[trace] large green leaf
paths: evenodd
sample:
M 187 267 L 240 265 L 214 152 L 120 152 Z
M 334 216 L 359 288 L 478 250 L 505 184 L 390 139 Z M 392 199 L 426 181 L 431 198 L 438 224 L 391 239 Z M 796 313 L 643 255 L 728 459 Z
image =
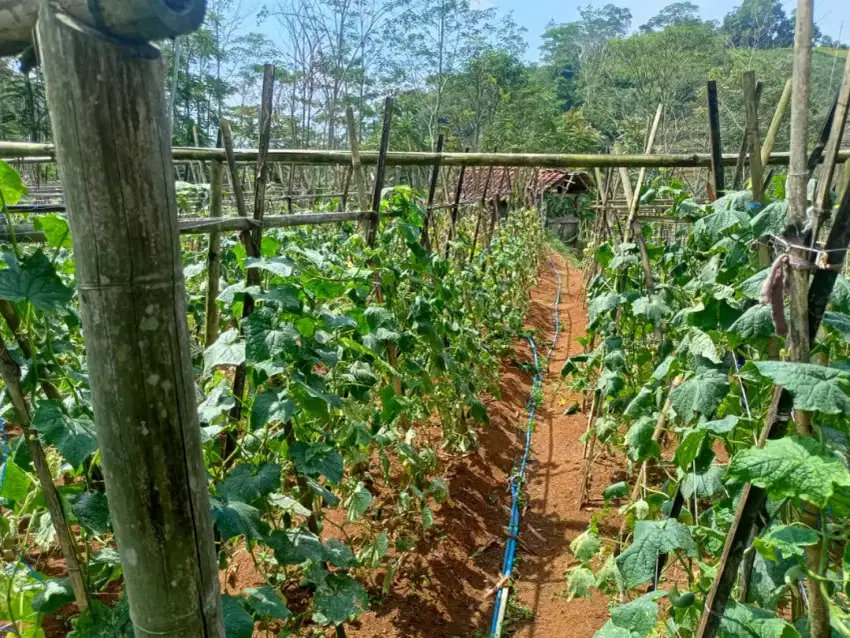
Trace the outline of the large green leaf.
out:
M 638 419 L 629 429 L 626 434 L 627 454 L 630 460 L 636 463 L 640 462 L 650 457 L 660 457 L 660 446 L 653 438 L 657 419 L 649 416 L 645 416 Z
M 655 406 L 655 394 L 649 387 L 643 386 L 633 400 L 629 403 L 624 412 L 624 416 L 631 418 L 636 418 L 648 412 L 652 411 Z
M 259 510 L 248 504 L 240 502 L 227 503 L 215 498 L 211 498 L 212 514 L 214 523 L 222 538 L 226 540 L 243 535 L 249 540 L 264 540 L 267 525 L 261 521 Z
M 762 287 L 771 269 L 765 268 L 750 277 L 740 284 L 741 291 L 746 298 L 755 300 L 759 299 Z
M 251 269 L 255 268 L 266 271 L 281 277 L 287 277 L 292 274 L 294 264 L 291 260 L 285 257 L 279 257 L 275 258 L 246 258 L 245 263 L 246 269 Z
M 331 573 L 325 580 L 324 585 L 318 588 L 313 599 L 313 621 L 323 625 L 339 625 L 345 622 L 351 617 L 355 617 L 365 612 L 368 607 L 368 595 L 364 587 L 349 576 L 337 573 Z
M 306 530 L 296 528 L 285 530 L 276 530 L 266 539 L 269 545 L 275 552 L 275 556 L 278 562 L 285 565 L 293 565 L 300 564 L 307 560 L 318 562 L 325 560 L 326 552 L 321 540 L 314 534 Z
M 696 328 L 692 328 L 680 344 L 679 351 L 683 352 L 687 351 L 691 356 L 704 358 L 714 363 L 720 363 L 721 359 L 716 347 L 711 337 L 706 333 Z
M 775 334 L 775 330 L 772 315 L 771 307 L 766 305 L 757 304 L 748 309 L 729 327 L 729 331 L 737 334 L 745 341 L 768 337 Z
M 831 329 L 841 337 L 845 342 L 850 343 L 850 315 L 841 312 L 829 311 L 825 311 L 823 317 L 823 324 L 827 327 Z
M 680 467 L 687 470 L 691 468 L 691 464 L 696 460 L 701 451 L 703 442 L 709 434 L 720 435 L 730 432 L 735 428 L 739 418 L 733 415 L 729 415 L 723 419 L 712 421 L 704 421 L 697 424 L 685 432 L 676 450 L 675 457 Z
M 225 638 L 251 638 L 254 630 L 254 620 L 251 615 L 245 608 L 243 599 L 233 596 L 225 595 L 221 597 L 225 632 Z
M 597 533 L 587 530 L 575 538 L 570 544 L 570 551 L 584 564 L 588 564 L 601 549 L 601 539 Z
M 96 534 L 103 534 L 110 530 L 111 522 L 111 518 L 106 495 L 99 492 L 91 491 L 85 491 L 74 503 L 72 507 L 73 513 L 81 524 Z
M 6 498 L 18 503 L 23 503 L 27 498 L 32 481 L 29 475 L 13 461 L 10 456 L 3 464 L 0 464 L 0 477 L 2 477 L 2 482 L 0 482 L 0 497 Z
M 353 551 L 344 543 L 335 539 L 328 539 L 324 549 L 325 560 L 333 565 L 344 569 L 352 566 L 357 562 Z
M 763 361 L 754 363 L 761 375 L 768 377 L 777 385 L 781 386 L 793 395 L 795 408 L 808 411 L 819 411 L 826 414 L 845 414 L 850 412 L 850 402 L 844 389 L 850 375 L 840 370 L 814 364 L 780 361 Z
M 652 325 L 658 325 L 662 319 L 670 314 L 671 310 L 661 297 L 655 295 L 647 297 L 642 297 L 636 300 L 632 304 L 632 311 L 634 315 L 645 317 Z
M 291 616 L 291 612 L 286 606 L 277 591 L 268 585 L 257 587 L 245 588 L 243 592 L 247 595 L 246 604 L 253 614 L 260 619 L 275 619 L 284 620 Z
M 200 423 L 209 423 L 222 414 L 229 411 L 235 406 L 236 402 L 235 398 L 232 393 L 230 386 L 226 380 L 222 380 L 212 389 L 208 395 L 198 406 L 198 415 Z
M 67 638 L 133 638 L 134 634 L 133 627 L 129 612 L 129 603 L 125 597 L 112 608 L 95 599 L 91 601 L 89 609 L 78 617 L 73 623 L 74 630 L 69 633 Z
M 768 532 L 754 540 L 753 545 L 762 555 L 771 560 L 777 562 L 784 558 L 789 558 L 794 556 L 805 557 L 805 547 L 820 543 L 820 537 L 817 531 L 800 523 L 795 523 L 788 525 L 778 525 L 771 528 Z
M 248 462 L 238 465 L 228 472 L 226 477 L 217 487 L 218 493 L 224 496 L 230 504 L 235 501 L 245 503 L 253 503 L 278 490 L 281 484 L 281 466 L 275 463 L 266 463 L 257 468 Z
M 290 323 L 279 323 L 275 312 L 268 308 L 263 308 L 253 313 L 245 323 L 246 347 L 245 352 L 247 361 L 257 363 L 278 357 L 286 353 L 295 353 L 298 349 L 299 334 L 294 325 Z
M 72 246 L 70 231 L 67 221 L 63 218 L 56 214 L 50 214 L 48 215 L 40 215 L 34 218 L 33 223 L 34 229 L 41 231 L 46 235 L 47 242 L 50 246 L 68 248 Z
M 626 604 L 611 609 L 611 620 L 615 626 L 627 629 L 631 632 L 632 638 L 647 636 L 657 626 L 659 607 L 656 600 L 664 596 L 666 592 L 656 591 L 651 591 Z
M 68 415 L 59 401 L 55 400 L 41 400 L 32 418 L 32 425 L 38 432 L 40 439 L 46 444 L 55 446 L 69 464 L 75 468 L 79 467 L 97 448 L 97 443 L 94 425 L 90 420 L 81 418 L 73 418 Z
M 726 468 L 712 463 L 708 468 L 701 472 L 685 471 L 684 476 L 681 482 L 681 488 L 682 496 L 686 499 L 692 498 L 695 494 L 700 498 L 711 498 L 724 492 L 723 480 Z
M 357 484 L 354 490 L 345 501 L 345 506 L 348 513 L 348 520 L 353 521 L 361 517 L 366 511 L 373 501 L 373 497 L 362 481 Z
M 74 602 L 75 597 L 72 585 L 69 578 L 56 578 L 44 581 L 44 589 L 37 594 L 32 600 L 32 607 L 34 611 L 46 614 L 53 614 L 67 604 Z
M 343 458 L 336 449 L 329 445 L 318 443 L 311 444 L 297 441 L 290 448 L 290 456 L 294 462 L 298 472 L 304 474 L 315 477 L 320 475 L 325 477 L 330 483 L 339 484 L 343 475 Z
M 616 558 L 616 564 L 623 577 L 626 587 L 631 588 L 648 581 L 654 576 L 658 554 L 664 554 L 680 549 L 690 556 L 697 557 L 697 547 L 688 528 L 674 519 L 666 519 L 659 521 L 638 521 L 635 528 L 633 544 Z
M 217 366 L 237 366 L 245 362 L 245 355 L 246 347 L 245 342 L 240 340 L 238 331 L 235 329 L 230 329 L 221 334 L 215 342 L 204 351 L 204 376 L 209 375 Z
M 782 235 L 786 225 L 788 206 L 787 200 L 780 200 L 771 203 L 759 212 L 751 221 L 751 225 L 754 237 L 761 237 L 765 235 L 773 235 L 778 236 Z
M 602 313 L 609 311 L 617 307 L 620 301 L 620 296 L 616 293 L 610 292 L 601 295 L 592 299 L 588 305 L 588 322 L 591 327 L 594 324 Z
M 850 472 L 840 458 L 816 440 L 806 437 L 792 436 L 777 440 L 768 440 L 763 448 L 752 447 L 737 453 L 733 458 L 728 470 L 729 475 L 767 489 L 770 495 L 777 498 L 796 497 L 822 508 L 826 507 L 836 487 L 850 487 Z
M 705 244 L 713 244 L 723 236 L 724 232 L 735 227 L 749 227 L 750 223 L 750 218 L 746 213 L 730 207 L 718 209 L 716 206 L 716 212 L 699 219 L 694 226 L 693 234 L 696 240 Z
M 789 624 L 776 616 L 765 610 L 735 602 L 730 600 L 720 624 L 720 635 L 726 638 L 800 638 L 800 634 Z
M 595 577 L 592 570 L 582 566 L 578 566 L 569 570 L 567 574 L 567 590 L 568 600 L 587 597 L 590 595 L 590 588 L 595 585 Z
M 730 386 L 726 375 L 714 370 L 706 370 L 700 374 L 690 378 L 679 386 L 671 391 L 670 396 L 671 405 L 676 412 L 685 422 L 689 422 L 698 414 L 708 417 L 712 415 L 728 392 Z
M 284 423 L 289 421 L 295 412 L 296 404 L 287 394 L 285 390 L 268 389 L 256 396 L 251 412 L 250 419 L 251 429 L 256 430 L 263 427 L 269 423 L 278 422 Z
M 0 299 L 18 302 L 29 302 L 36 308 L 44 312 L 58 312 L 67 306 L 73 295 L 73 290 L 65 286 L 57 274 L 51 261 L 40 250 L 25 259 L 19 267 L 16 263 L 0 272 Z
M 8 206 L 14 205 L 18 203 L 23 195 L 28 194 L 28 189 L 22 182 L 19 174 L 13 167 L 3 160 L 0 160 L 0 190 L 4 203 Z

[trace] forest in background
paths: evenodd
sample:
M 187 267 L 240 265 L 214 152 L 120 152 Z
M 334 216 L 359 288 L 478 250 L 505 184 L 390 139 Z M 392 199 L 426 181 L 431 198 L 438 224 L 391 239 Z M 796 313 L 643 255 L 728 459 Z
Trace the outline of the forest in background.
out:
M 794 16 L 785 12 L 779 0 L 746 0 L 719 23 L 701 19 L 697 5 L 683 1 L 669 5 L 643 25 L 634 25 L 628 8 L 612 5 L 579 8 L 580 20 L 562 23 L 553 20 L 544 31 L 539 62 L 528 62 L 526 36 L 510 15 L 476 7 L 470 0 L 277 0 L 267 4 L 246 0 L 211 0 L 204 27 L 177 42 L 161 42 L 168 70 L 167 88 L 173 102 L 175 145 L 214 145 L 219 116 L 230 117 L 239 146 L 256 146 L 258 104 L 264 62 L 276 64 L 272 147 L 346 149 L 345 107 L 353 106 L 365 147 L 376 146 L 384 96 L 395 96 L 391 150 L 431 151 L 442 132 L 448 150 L 556 152 L 628 152 L 642 149 L 647 123 L 661 101 L 666 105 L 656 153 L 707 150 L 706 80 L 717 80 L 725 150 L 737 150 L 744 127 L 742 73 L 753 69 L 764 85 L 761 101 L 764 127 L 791 73 Z M 39 68 L 23 73 L 18 60 L 0 65 L 0 140 L 50 141 L 50 130 Z M 846 47 L 816 31 L 811 96 L 814 137 L 840 83 Z M 778 137 L 777 150 L 788 149 L 788 122 Z

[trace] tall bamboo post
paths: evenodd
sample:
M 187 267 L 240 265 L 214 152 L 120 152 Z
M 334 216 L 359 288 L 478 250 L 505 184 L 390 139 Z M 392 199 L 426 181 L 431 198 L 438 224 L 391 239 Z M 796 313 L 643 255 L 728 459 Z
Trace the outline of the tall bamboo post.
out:
M 221 263 L 220 252 L 221 237 L 220 232 L 214 231 L 209 236 L 207 255 L 207 284 L 205 314 L 205 346 L 211 345 L 219 336 L 219 308 L 217 302 L 217 298 L 219 294 L 220 270 Z M 209 216 L 213 219 L 222 217 L 222 197 L 224 166 L 222 160 L 214 159 L 211 164 L 211 175 Z M 221 132 L 219 132 L 218 139 L 221 144 Z
M 227 161 L 232 189 L 237 210 L 237 214 L 241 217 L 247 217 L 247 212 L 245 203 L 243 186 L 236 161 L 231 131 L 229 122 L 226 118 L 221 118 L 219 123 Z
M 710 143 L 712 162 L 711 170 L 714 183 L 714 188 L 716 197 L 722 197 L 725 193 L 725 188 L 724 169 L 722 157 L 722 148 L 719 110 L 716 81 L 712 80 L 707 83 L 707 96 L 709 119 Z
M 68 204 L 94 414 L 109 502 L 135 634 L 140 637 L 167 635 L 173 637 L 224 636 L 207 480 L 203 462 L 192 369 L 170 145 L 170 128 L 165 108 L 164 73 L 159 50 L 148 44 L 101 36 L 45 3 L 36 26 L 57 154 Z
M 790 101 L 792 89 L 792 80 L 789 78 L 786 83 L 770 124 L 761 148 L 761 163 L 763 167 L 768 164 L 788 105 Z
M 747 142 L 745 146 L 749 149 L 753 202 L 761 206 L 764 201 L 764 190 L 763 169 L 761 161 L 761 145 L 759 137 L 758 104 L 755 75 L 754 71 L 746 71 L 743 77 L 744 96 L 746 117 L 746 132 Z M 769 247 L 759 243 L 758 250 L 760 265 L 763 269 L 768 266 L 771 260 Z
M 376 170 L 374 187 L 371 210 L 373 215 L 368 226 L 367 238 L 367 242 L 371 247 L 375 243 L 378 229 L 380 224 L 380 207 L 382 199 L 386 167 L 386 157 L 389 146 L 393 107 L 394 102 L 392 97 L 387 97 L 385 101 L 385 106 L 380 145 L 379 150 L 379 158 Z
M 433 166 L 430 178 L 428 196 L 425 217 L 422 230 L 422 242 L 423 246 L 427 251 L 431 252 L 430 227 L 433 223 L 432 219 L 434 202 L 440 171 L 440 164 L 439 157 L 443 151 L 444 138 L 443 134 L 439 134 L 436 148 L 437 158 Z
M 255 176 L 253 221 L 262 222 L 264 215 L 266 188 L 268 176 L 268 151 L 270 143 L 274 77 L 275 67 L 271 64 L 265 64 L 259 119 L 259 151 Z M 236 402 L 230 412 L 231 420 L 238 422 L 242 415 L 242 406 L 245 389 L 247 368 L 244 362 L 236 367 L 232 387 Z M 246 255 L 250 258 L 260 257 L 262 224 L 254 224 L 253 230 L 242 231 L 241 238 L 246 250 Z M 223 452 L 223 459 L 231 458 L 236 445 L 235 432 L 230 431 L 226 437 Z M 259 268 L 247 268 L 246 281 L 248 286 L 259 286 L 261 282 Z M 242 317 L 243 321 L 253 313 L 255 302 L 252 296 L 246 293 L 244 297 Z
M 456 237 L 458 217 L 462 194 L 466 167 L 462 165 L 459 172 L 456 188 L 454 202 L 451 209 L 451 222 L 448 236 L 446 241 L 445 250 L 445 258 L 448 259 L 450 252 L 450 247 L 451 243 Z M 470 148 L 466 147 L 464 152 L 469 152 Z
M 732 186 L 733 190 L 739 190 L 742 186 L 743 181 L 745 160 L 747 155 L 749 139 L 748 132 L 745 128 L 736 162 Z M 756 105 L 759 104 L 764 85 L 762 81 L 758 81 L 756 85 L 755 97 Z

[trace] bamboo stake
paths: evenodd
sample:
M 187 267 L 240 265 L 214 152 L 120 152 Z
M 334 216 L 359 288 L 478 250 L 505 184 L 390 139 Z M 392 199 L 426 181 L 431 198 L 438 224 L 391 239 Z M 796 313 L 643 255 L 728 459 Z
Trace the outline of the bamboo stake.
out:
M 744 171 L 744 165 L 748 149 L 749 133 L 745 126 L 745 128 L 735 166 L 735 170 L 733 180 L 733 190 L 738 190 L 742 187 Z M 756 106 L 759 105 L 764 83 L 760 81 L 756 84 L 755 97 Z
M 244 197 L 242 182 L 238 170 L 229 121 L 224 118 L 220 118 L 220 129 L 224 146 L 225 156 L 228 166 L 231 179 L 231 183 L 238 215 L 241 217 L 247 217 L 247 212 Z
M 461 200 L 464 179 L 466 167 L 462 165 L 459 172 L 454 201 L 451 211 L 451 223 L 445 247 L 445 259 L 449 258 L 451 242 L 455 240 L 457 229 L 458 213 Z M 469 152 L 470 148 L 466 147 L 465 152 Z
M 191 364 L 184 283 L 177 231 L 177 214 L 161 58 L 156 48 L 148 44 L 98 36 L 45 2 L 36 25 L 48 105 L 69 214 L 92 403 L 106 487 L 133 625 L 137 636 L 167 635 L 174 638 L 224 635 L 208 484 L 204 468 Z
M 361 210 L 369 210 L 369 202 L 367 194 L 366 181 L 362 166 L 360 154 L 359 139 L 357 133 L 357 128 L 352 107 L 348 106 L 346 109 L 346 119 L 351 157 L 351 165 L 357 190 L 359 203 Z
M 48 462 L 38 436 L 31 429 L 31 415 L 21 385 L 21 370 L 12 358 L 0 334 L 0 373 L 17 415 L 22 434 L 29 450 L 39 483 L 44 494 L 51 522 L 56 533 L 74 593 L 75 601 L 80 611 L 85 611 L 89 605 L 88 594 L 78 559 L 74 538 L 63 512 L 59 495 L 52 477 Z
M 789 78 L 786 82 L 783 92 L 778 103 L 761 148 L 761 162 L 762 166 L 768 165 L 786 110 L 791 98 L 792 86 L 792 80 Z M 758 106 L 758 99 L 756 101 Z
M 714 181 L 715 197 L 722 197 L 725 193 L 724 169 L 722 157 L 722 147 L 720 125 L 720 120 L 716 81 L 710 80 L 707 84 L 707 96 L 709 119 L 710 142 L 712 162 L 711 170 Z
M 220 270 L 221 263 L 220 252 L 221 235 L 219 231 L 212 231 L 209 238 L 207 256 L 207 288 L 205 320 L 205 346 L 210 346 L 219 337 L 219 308 L 216 300 L 219 294 Z M 220 160 L 213 160 L 211 167 L 210 202 L 209 214 L 211 219 L 222 218 L 222 186 L 224 167 Z
M 764 201 L 764 185 L 761 158 L 761 146 L 759 138 L 758 103 L 755 75 L 754 71 L 746 71 L 743 77 L 744 96 L 746 115 L 746 134 L 747 142 L 744 146 L 749 149 L 751 176 L 751 182 L 753 202 L 761 206 Z M 762 243 L 758 247 L 759 260 L 761 268 L 766 268 L 771 262 L 770 249 Z
M 422 237 L 422 244 L 426 251 L 431 252 L 431 243 L 429 230 L 432 223 L 432 218 L 435 195 L 440 172 L 440 164 L 438 159 L 433 165 L 430 179 L 425 218 L 423 222 Z M 438 158 L 442 152 L 444 141 L 444 137 L 442 133 L 437 138 L 436 153 Z
M 386 164 L 386 158 L 388 151 L 390 139 L 390 129 L 392 120 L 393 102 L 393 98 L 387 97 L 385 101 L 385 106 L 378 162 L 376 171 L 371 210 L 373 214 L 369 227 L 367 235 L 367 243 L 372 247 L 376 240 L 377 232 L 380 222 L 380 208 L 383 195 L 383 188 L 385 176 Z

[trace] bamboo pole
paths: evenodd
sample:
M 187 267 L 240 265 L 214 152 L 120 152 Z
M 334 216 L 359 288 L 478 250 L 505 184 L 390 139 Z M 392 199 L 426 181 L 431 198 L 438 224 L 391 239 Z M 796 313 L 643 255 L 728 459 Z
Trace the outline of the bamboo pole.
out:
M 86 610 L 89 605 L 88 595 L 77 555 L 75 541 L 64 514 L 58 492 L 54 483 L 48 462 L 38 436 L 31 429 L 31 416 L 21 384 L 21 370 L 12 358 L 0 334 L 0 373 L 16 413 L 19 426 L 32 460 L 40 486 L 43 491 L 50 519 L 56 533 L 69 578 L 71 582 L 76 604 L 81 612 Z
M 268 150 L 270 143 L 274 77 L 275 67 L 271 64 L 265 64 L 259 118 L 259 153 L 256 171 L 252 230 L 242 231 L 241 238 L 245 246 L 246 254 L 249 258 L 260 258 L 261 233 L 264 213 L 266 182 L 268 175 Z M 247 367 L 244 362 L 236 368 L 232 385 L 232 391 L 236 402 L 230 412 L 230 419 L 237 423 L 241 420 L 246 381 Z M 236 431 L 230 431 L 225 437 L 222 458 L 231 459 L 236 448 Z M 246 282 L 249 287 L 259 286 L 261 282 L 259 268 L 247 268 Z M 254 311 L 255 299 L 249 294 L 244 295 L 242 319 L 247 319 Z
M 753 71 L 746 71 L 743 77 L 744 98 L 746 117 L 746 134 L 747 142 L 744 147 L 749 148 L 751 177 L 751 183 L 753 202 L 761 206 L 764 201 L 764 189 L 763 170 L 761 160 L 761 154 L 762 148 L 759 137 L 758 103 L 755 74 Z M 760 267 L 765 268 L 770 265 L 771 257 L 769 247 L 760 242 L 758 249 Z
M 247 217 L 247 212 L 245 203 L 242 183 L 236 162 L 236 157 L 233 146 L 233 141 L 229 121 L 224 118 L 220 118 L 220 127 L 224 148 L 224 158 L 227 162 L 231 179 L 231 184 L 238 215 L 242 217 Z
M 732 190 L 738 190 L 742 187 L 745 161 L 747 155 L 749 136 L 745 125 L 744 134 L 742 138 L 740 148 L 736 159 Z M 756 106 L 759 105 L 764 83 L 760 81 L 756 84 L 755 95 Z
M 811 246 L 815 246 L 824 215 L 828 208 L 831 189 L 836 167 L 836 159 L 844 134 L 850 99 L 850 54 L 846 60 L 843 78 L 836 104 L 836 108 L 830 131 L 830 136 L 824 151 L 824 161 L 812 207 L 812 220 Z
M 466 166 L 462 165 L 460 169 L 455 193 L 454 202 L 451 208 L 451 220 L 449 232 L 445 246 L 445 259 L 449 258 L 451 242 L 455 240 L 457 229 L 457 225 L 459 208 L 461 201 Z M 470 149 L 466 147 L 465 152 L 468 153 Z
M 403 152 L 396 151 L 386 154 L 386 166 L 431 166 L 438 160 L 443 166 L 559 168 L 584 169 L 617 167 L 641 168 L 711 168 L 711 154 L 705 153 L 668 154 L 645 155 L 508 153 L 459 153 Z M 312 165 L 351 165 L 351 154 L 347 151 L 340 151 L 293 149 L 273 149 L 268 152 L 268 161 Z M 55 155 L 52 144 L 9 142 L 0 142 L 0 158 L 15 161 L 31 157 L 39 157 L 41 162 L 46 162 Z M 172 150 L 177 161 L 227 159 L 222 149 L 208 148 L 177 147 Z M 256 162 L 258 153 L 257 149 L 234 149 L 235 162 Z M 790 155 L 786 152 L 771 153 L 768 165 L 785 166 L 789 165 Z M 378 158 L 378 152 L 361 151 L 361 162 L 363 166 L 376 165 Z M 724 166 L 734 165 L 738 159 L 738 154 L 723 154 Z M 850 149 L 839 152 L 839 162 L 846 162 L 850 157 Z
M 221 263 L 220 252 L 221 237 L 219 231 L 211 231 L 208 244 L 207 259 L 207 279 L 205 325 L 205 346 L 210 346 L 219 337 L 219 308 L 216 300 L 219 294 L 220 270 Z M 209 211 L 210 219 L 218 219 L 222 217 L 222 187 L 224 167 L 220 160 L 213 160 L 211 168 L 210 203 Z
M 68 207 L 94 415 L 110 509 L 136 637 L 165 635 L 175 638 L 224 635 L 208 486 L 202 454 L 190 353 L 184 283 L 177 231 L 177 215 L 162 62 L 158 50 L 149 44 L 98 37 L 49 4 L 43 4 L 36 31 L 46 84 L 46 95 Z
M 783 92 L 778 103 L 761 148 L 761 163 L 764 167 L 769 164 L 771 155 L 788 105 L 790 101 L 792 89 L 792 80 L 789 78 L 786 82 Z
M 359 204 L 361 210 L 368 210 L 369 206 L 369 202 L 367 194 L 366 181 L 361 162 L 360 154 L 359 141 L 357 133 L 357 128 L 352 107 L 348 106 L 346 109 L 346 120 L 349 140 L 351 160 L 351 165 L 354 175 L 354 179 L 358 194 Z
M 432 221 L 432 217 L 434 202 L 440 171 L 440 164 L 438 159 L 433 165 L 429 185 L 428 198 L 427 200 L 425 218 L 423 222 L 422 237 L 422 242 L 423 246 L 427 251 L 431 252 L 430 228 Z M 444 137 L 442 133 L 437 138 L 436 154 L 439 159 L 442 152 L 444 141 Z
M 707 96 L 709 119 L 710 142 L 712 162 L 711 170 L 714 182 L 714 188 L 716 197 L 722 197 L 725 193 L 724 167 L 722 157 L 722 149 L 719 108 L 718 102 L 716 81 L 710 80 L 707 84 Z

